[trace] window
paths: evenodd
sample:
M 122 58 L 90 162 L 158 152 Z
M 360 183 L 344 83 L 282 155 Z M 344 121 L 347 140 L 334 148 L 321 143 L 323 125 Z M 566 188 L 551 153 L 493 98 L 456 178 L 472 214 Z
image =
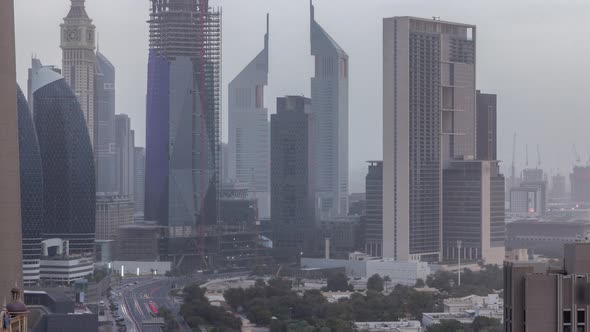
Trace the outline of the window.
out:
M 563 323 L 566 324 L 571 324 L 571 311 L 569 310 L 564 310 L 563 313 Z
M 584 324 L 585 322 L 585 311 L 583 310 L 578 310 L 577 313 L 577 321 L 576 319 L 577 324 Z

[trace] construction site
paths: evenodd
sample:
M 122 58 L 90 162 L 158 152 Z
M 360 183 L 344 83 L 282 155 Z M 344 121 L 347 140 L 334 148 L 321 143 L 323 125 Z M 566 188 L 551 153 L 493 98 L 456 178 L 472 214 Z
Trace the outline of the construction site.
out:
M 220 267 L 239 267 L 252 266 L 265 255 L 261 247 L 257 223 L 252 221 L 238 224 L 224 222 L 219 213 L 221 208 L 220 151 L 221 123 L 220 125 L 222 14 L 220 9 L 211 8 L 207 0 L 151 0 L 149 27 L 150 52 L 148 74 L 146 158 L 146 201 L 145 220 L 155 221 L 165 229 L 160 244 L 160 259 L 172 261 L 175 269 L 185 271 L 203 270 Z M 242 206 L 248 211 L 248 202 L 236 205 L 234 200 L 233 206 Z

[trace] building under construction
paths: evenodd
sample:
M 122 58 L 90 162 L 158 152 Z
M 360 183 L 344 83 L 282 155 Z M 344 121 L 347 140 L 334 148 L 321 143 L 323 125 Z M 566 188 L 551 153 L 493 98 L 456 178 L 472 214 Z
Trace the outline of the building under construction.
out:
M 166 228 L 166 257 L 178 266 L 185 265 L 189 268 L 201 268 L 210 264 L 209 230 L 217 224 L 220 157 L 221 41 L 221 11 L 209 7 L 208 0 L 152 0 L 149 24 L 150 42 L 148 73 L 146 148 L 145 219 L 154 220 Z

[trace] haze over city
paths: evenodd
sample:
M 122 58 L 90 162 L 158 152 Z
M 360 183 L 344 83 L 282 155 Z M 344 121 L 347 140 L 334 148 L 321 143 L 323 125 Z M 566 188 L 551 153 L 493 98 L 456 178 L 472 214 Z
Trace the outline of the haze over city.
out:
M 498 156 L 505 174 L 509 173 L 512 156 L 512 133 L 517 133 L 517 169 L 525 168 L 525 145 L 529 144 L 529 166 L 537 163 L 536 144 L 540 145 L 542 166 L 550 174 L 560 171 L 562 175 L 569 174 L 573 162 L 572 147 L 575 143 L 584 164 L 590 157 L 590 146 L 585 137 L 590 119 L 585 96 L 590 95 L 590 85 L 586 84 L 586 77 L 590 69 L 590 45 L 585 40 L 590 27 L 586 14 L 590 8 L 590 4 L 580 0 L 551 2 L 530 0 L 468 1 L 422 1 L 372 0 L 364 1 L 316 0 L 316 16 L 350 56 L 350 112 L 349 155 L 351 192 L 362 191 L 366 160 L 382 159 L 382 17 L 398 16 L 439 17 L 443 20 L 474 24 L 478 27 L 477 64 L 477 86 L 483 91 L 498 94 Z M 266 13 L 270 13 L 270 61 L 269 84 L 265 93 L 265 102 L 271 114 L 275 112 L 275 98 L 287 94 L 309 94 L 309 78 L 313 69 L 307 37 L 309 33 L 308 0 L 213 0 L 210 5 L 223 7 L 223 141 L 227 141 L 227 84 L 262 47 Z M 117 68 L 117 111 L 127 113 L 133 118 L 137 144 L 143 146 L 145 138 L 145 99 L 148 38 L 147 22 L 149 3 L 141 0 L 88 0 L 86 5 L 97 27 L 101 51 L 108 55 Z M 47 64 L 61 64 L 58 23 L 64 16 L 63 0 L 24 0 L 15 2 L 17 45 L 17 71 L 19 84 L 26 88 L 26 77 L 31 54 L 40 55 Z
M 590 144 L 588 139 L 590 48 L 588 41 L 590 2 L 578 0 L 91 0 L 0 0 L 0 300 L 0 332 L 189 332 L 590 332 Z

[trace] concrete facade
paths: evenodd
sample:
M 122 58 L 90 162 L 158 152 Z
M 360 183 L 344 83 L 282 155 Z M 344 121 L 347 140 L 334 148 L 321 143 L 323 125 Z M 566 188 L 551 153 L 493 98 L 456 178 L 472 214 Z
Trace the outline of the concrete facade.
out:
M 441 255 L 442 217 L 442 170 L 452 159 L 469 157 L 474 158 L 476 150 L 476 95 L 475 91 L 476 66 L 475 62 L 476 28 L 472 25 L 409 17 L 384 18 L 383 61 L 383 133 L 384 203 L 383 256 L 405 261 L 410 260 L 438 261 Z
M 135 212 L 137 214 L 144 215 L 145 186 L 145 148 L 141 147 L 134 147 L 134 190 Z
M 481 93 L 478 89 L 476 95 L 477 109 L 477 127 L 476 134 L 477 160 L 497 160 L 497 95 Z
M 96 57 L 94 52 L 95 48 L 95 28 L 85 9 L 85 0 L 71 0 L 71 7 L 69 12 L 64 19 L 64 23 L 60 25 L 61 31 L 61 42 L 60 46 L 63 52 L 62 63 L 63 75 L 78 99 L 86 122 L 92 145 L 94 144 L 95 118 L 94 79 L 95 75 Z
M 370 161 L 366 178 L 365 186 L 366 190 L 365 199 L 365 216 L 361 219 L 362 227 L 364 252 L 374 257 L 382 257 L 383 239 L 383 161 Z
M 135 178 L 134 175 L 134 160 L 135 156 L 134 151 L 134 135 L 131 129 L 131 120 L 129 116 L 125 114 L 117 114 L 115 117 L 115 128 L 116 150 L 116 164 L 117 192 L 121 195 L 129 196 L 133 200 Z
M 229 179 L 246 185 L 250 193 L 258 202 L 258 213 L 261 218 L 270 218 L 270 126 L 268 116 L 268 110 L 264 104 L 264 87 L 268 84 L 269 58 L 269 23 L 267 15 L 267 31 L 264 38 L 264 48 L 229 84 L 229 98 L 228 107 L 229 121 L 228 164 Z
M 588 276 L 590 269 L 590 243 L 580 242 L 565 244 L 564 270 L 554 270 L 528 264 L 515 262 L 506 262 L 504 266 L 504 278 L 505 306 L 504 310 L 505 332 L 523 332 L 527 331 L 544 332 L 550 332 L 590 331 L 589 321 L 590 317 L 590 300 L 586 291 L 590 288 L 590 280 Z
M 2 241 L 0 241 L 0 259 L 3 263 L 0 275 L 0 296 L 10 297 L 10 291 L 16 283 L 22 286 L 22 243 L 20 181 L 18 136 L 17 97 L 15 58 L 14 11 L 13 0 L 0 1 L 0 184 L 0 211 L 0 229 L 2 229 Z
M 456 260 L 460 254 L 462 260 L 482 260 L 487 264 L 494 264 L 501 265 L 505 256 L 504 240 L 505 236 L 504 185 L 504 176 L 499 173 L 499 166 L 497 161 L 472 161 L 454 161 L 449 168 L 445 169 L 443 175 L 443 257 L 448 260 Z M 462 241 L 461 251 L 457 247 L 458 240 Z
M 311 79 L 311 89 L 312 109 L 317 122 L 313 140 L 315 148 L 314 158 L 317 175 L 315 180 L 316 200 L 316 214 L 321 219 L 328 219 L 348 214 L 348 168 L 349 97 L 349 59 L 347 54 L 319 24 L 315 19 L 315 8 L 310 0 L 310 32 L 311 54 L 314 58 L 315 66 L 314 75 Z
M 134 203 L 128 196 L 112 195 L 97 195 L 96 226 L 96 240 L 117 240 L 117 235 L 119 226 L 132 223 L 133 221 L 134 207 Z

